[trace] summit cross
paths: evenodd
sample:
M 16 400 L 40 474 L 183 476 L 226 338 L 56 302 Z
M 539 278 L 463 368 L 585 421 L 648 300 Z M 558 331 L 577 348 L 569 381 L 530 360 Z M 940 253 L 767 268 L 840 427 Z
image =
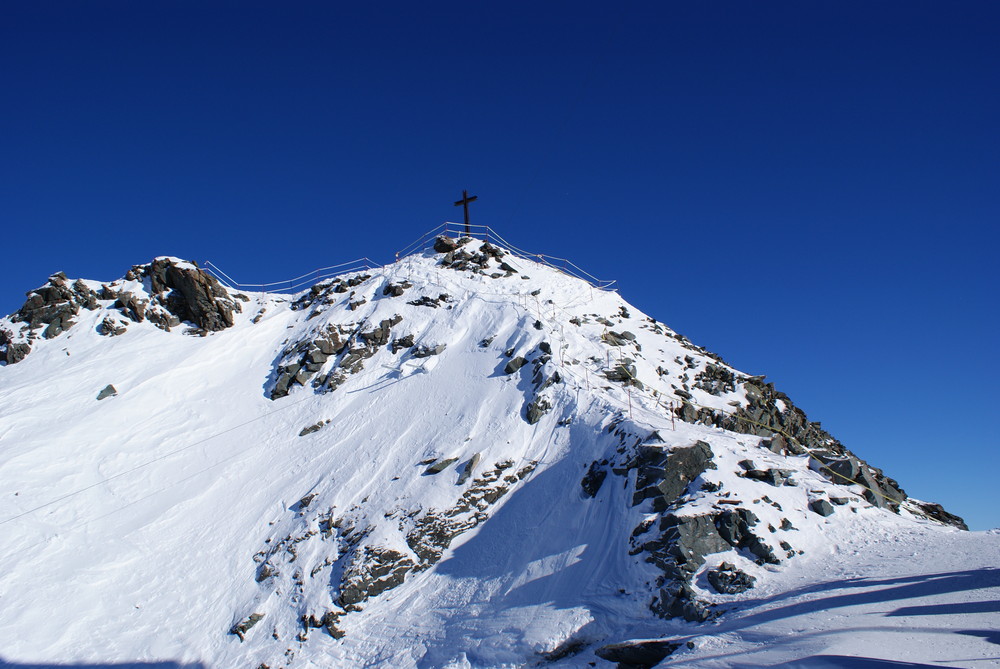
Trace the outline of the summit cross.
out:
M 465 232 L 466 236 L 471 236 L 469 213 L 468 205 L 477 199 L 477 196 L 468 196 L 467 190 L 463 190 L 463 198 L 460 200 L 455 202 L 453 206 L 463 206 L 464 216 Z

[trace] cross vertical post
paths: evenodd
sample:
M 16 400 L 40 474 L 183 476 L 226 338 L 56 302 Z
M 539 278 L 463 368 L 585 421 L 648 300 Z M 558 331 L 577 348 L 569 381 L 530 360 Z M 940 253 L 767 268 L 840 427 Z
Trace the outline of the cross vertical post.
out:
M 467 190 L 463 190 L 463 198 L 460 200 L 455 202 L 453 206 L 463 206 L 465 230 L 466 236 L 471 236 L 470 221 L 468 204 L 477 199 L 477 196 L 468 196 Z

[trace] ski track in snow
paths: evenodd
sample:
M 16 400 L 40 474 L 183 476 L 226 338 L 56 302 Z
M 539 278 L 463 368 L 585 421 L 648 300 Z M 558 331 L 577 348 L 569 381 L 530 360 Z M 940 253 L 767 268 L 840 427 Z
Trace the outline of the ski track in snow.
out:
M 607 421 L 617 416 L 659 432 L 671 447 L 704 440 L 713 447 L 720 477 L 745 458 L 782 467 L 795 460 L 756 447 L 760 438 L 672 420 L 654 401 L 597 375 L 613 354 L 600 340 L 601 324 L 569 325 L 569 316 L 612 316 L 627 308 L 615 327 L 632 328 L 643 351 L 628 350 L 646 384 L 667 391 L 654 370 L 693 350 L 638 325 L 650 321 L 619 298 L 535 263 L 510 259 L 520 273 L 497 279 L 439 268 L 432 253 L 388 265 L 354 290 L 368 302 L 355 312 L 335 303 L 315 319 L 289 308 L 289 296 L 251 294 L 233 328 L 201 338 L 162 332 L 146 322 L 108 339 L 94 332 L 109 308 L 80 312 L 76 326 L 54 340 L 38 341 L 25 361 L 0 369 L 0 537 L 0 667 L 106 666 L 303 667 L 613 667 L 592 653 L 600 645 L 631 639 L 672 638 L 690 642 L 662 663 L 662 667 L 851 666 L 891 659 L 915 666 L 1000 667 L 1000 533 L 965 533 L 853 502 L 828 518 L 801 511 L 790 541 L 805 554 L 764 569 L 731 550 L 708 561 L 733 560 L 759 578 L 757 587 L 739 595 L 715 595 L 699 576 L 702 594 L 726 610 L 718 620 L 699 624 L 657 618 L 648 610 L 657 570 L 628 551 L 629 536 L 649 509 L 632 505 L 633 479 L 610 474 L 596 498 L 585 498 L 579 484 L 588 464 L 608 453 Z M 372 524 L 372 538 L 406 553 L 409 549 L 388 518 L 456 503 L 458 470 L 477 452 L 482 471 L 509 457 L 517 469 L 536 460 L 540 464 L 494 505 L 489 519 L 454 539 L 439 562 L 343 618 L 341 641 L 314 630 L 305 642 L 291 636 L 300 615 L 331 605 L 332 567 L 323 565 L 292 604 L 280 587 L 256 582 L 253 554 L 309 526 L 295 503 L 313 492 L 324 506 Z M 272 402 L 266 394 L 283 347 L 326 323 L 378 322 L 402 314 L 393 334 L 412 333 L 417 345 L 448 344 L 442 354 L 421 359 L 381 350 L 332 394 L 317 394 L 304 387 Z M 565 380 L 551 389 L 554 410 L 533 426 L 523 419 L 525 396 L 532 390 L 531 365 L 505 375 L 506 349 L 525 356 L 544 340 Z M 786 510 L 804 507 L 804 490 L 834 487 L 799 459 L 800 486 L 764 490 Z M 227 631 L 255 610 L 266 616 L 243 643 Z M 300 543 L 302 563 L 319 562 L 329 546 L 311 538 Z M 724 479 L 737 498 L 761 497 L 758 482 Z M 422 460 L 456 457 L 457 465 L 435 476 L 423 476 Z M 546 664 L 543 654 L 577 640 L 582 651 Z M 407 305 L 408 300 L 442 293 L 452 299 L 438 308 Z M 724 408 L 742 394 L 698 395 L 699 403 Z M 782 514 L 763 503 L 753 507 L 763 524 L 777 524 Z M 402 298 L 382 296 L 386 283 L 413 282 Z M 112 382 L 120 396 L 96 402 L 96 393 Z M 327 419 L 330 423 L 314 434 L 299 436 L 300 429 Z

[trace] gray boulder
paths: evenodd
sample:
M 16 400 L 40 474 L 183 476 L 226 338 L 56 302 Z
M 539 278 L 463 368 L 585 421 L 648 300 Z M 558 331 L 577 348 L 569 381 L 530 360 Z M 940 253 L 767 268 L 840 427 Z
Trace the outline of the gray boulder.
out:
M 709 570 L 706 575 L 709 582 L 716 591 L 722 594 L 739 594 L 753 587 L 757 578 L 738 569 L 731 563 L 723 562 L 717 569 Z
M 826 499 L 818 499 L 809 503 L 809 508 L 816 513 L 824 517 L 832 515 L 834 512 L 834 508 Z
M 455 239 L 440 234 L 435 240 L 433 248 L 436 253 L 448 253 L 457 249 L 459 245 Z
M 264 618 L 264 614 L 258 613 L 252 613 L 249 617 L 238 623 L 231 628 L 230 633 L 238 636 L 241 642 L 245 640 L 245 637 L 248 631 Z
M 446 344 L 442 343 L 434 346 L 419 346 L 413 349 L 412 352 L 413 357 L 418 358 L 424 358 L 441 354 L 446 348 Z
M 481 459 L 481 454 L 477 452 L 468 460 L 458 480 L 457 484 L 462 485 L 472 476 Z
M 6 346 L 4 357 L 6 364 L 16 364 L 25 358 L 32 348 L 26 343 L 8 343 Z
M 527 361 L 524 357 L 518 356 L 508 361 L 504 368 L 504 372 L 507 374 L 511 374 L 517 371 L 527 363 Z
M 451 465 L 458 461 L 458 457 L 452 457 L 432 463 L 425 471 L 423 475 L 435 475 L 442 472 Z
M 96 399 L 99 401 L 112 396 L 117 396 L 117 391 L 113 385 L 109 384 L 104 388 L 100 391 Z

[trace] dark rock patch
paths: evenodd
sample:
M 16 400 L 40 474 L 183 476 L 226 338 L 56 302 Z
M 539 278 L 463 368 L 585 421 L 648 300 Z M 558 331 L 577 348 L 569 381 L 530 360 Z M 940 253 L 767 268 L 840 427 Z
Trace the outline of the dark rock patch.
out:
M 359 556 L 346 569 L 341 583 L 340 594 L 336 602 L 342 607 L 348 608 L 403 583 L 405 575 L 416 566 L 411 559 L 402 553 L 388 548 L 366 546 Z
M 468 460 L 457 482 L 458 485 L 464 485 L 467 480 L 471 477 L 479 463 L 481 458 L 481 454 L 477 452 Z
M 424 475 L 435 475 L 442 472 L 451 465 L 458 461 L 459 457 L 453 457 L 438 461 L 437 461 L 432 464 L 425 470 Z
M 832 515 L 834 512 L 833 506 L 826 499 L 820 499 L 809 502 L 809 508 L 816 513 L 824 517 Z
M 587 472 L 581 481 L 581 486 L 585 495 L 592 498 L 596 496 L 608 474 L 608 471 L 605 466 L 607 462 L 603 463 L 592 462 Z
M 669 451 L 654 445 L 642 445 L 638 447 L 633 465 L 637 470 L 635 492 L 633 496 L 633 505 L 638 504 L 647 499 L 654 498 L 654 511 L 663 511 L 677 500 L 686 490 L 689 484 L 711 466 L 713 454 L 709 445 L 702 441 L 697 441 L 693 446 L 682 448 L 675 448 Z
M 254 613 L 232 627 L 229 633 L 238 636 L 241 642 L 245 640 L 245 636 L 249 631 L 252 628 L 264 618 L 264 614 L 258 613 Z
M 526 405 L 525 416 L 528 423 L 533 425 L 539 422 L 543 416 L 549 412 L 553 408 L 550 402 L 544 397 L 537 397 Z
M 424 345 L 416 347 L 411 351 L 414 358 L 424 358 L 439 355 L 446 350 L 447 345 L 443 343 L 442 344 L 432 345 Z
M 108 384 L 105 388 L 100 391 L 96 399 L 99 401 L 109 397 L 117 396 L 117 391 L 112 384 Z
M 605 660 L 619 663 L 619 669 L 650 669 L 659 663 L 679 648 L 681 643 L 664 640 L 655 640 L 653 641 L 631 641 L 606 645 L 595 650 L 595 654 Z
M 527 360 L 523 357 L 517 356 L 508 361 L 504 368 L 504 372 L 509 375 L 517 371 L 526 364 L 527 364 Z
M 755 577 L 738 569 L 732 563 L 722 562 L 717 569 L 710 570 L 706 573 L 707 579 L 714 589 L 721 594 L 739 594 L 753 587 L 756 581 Z

